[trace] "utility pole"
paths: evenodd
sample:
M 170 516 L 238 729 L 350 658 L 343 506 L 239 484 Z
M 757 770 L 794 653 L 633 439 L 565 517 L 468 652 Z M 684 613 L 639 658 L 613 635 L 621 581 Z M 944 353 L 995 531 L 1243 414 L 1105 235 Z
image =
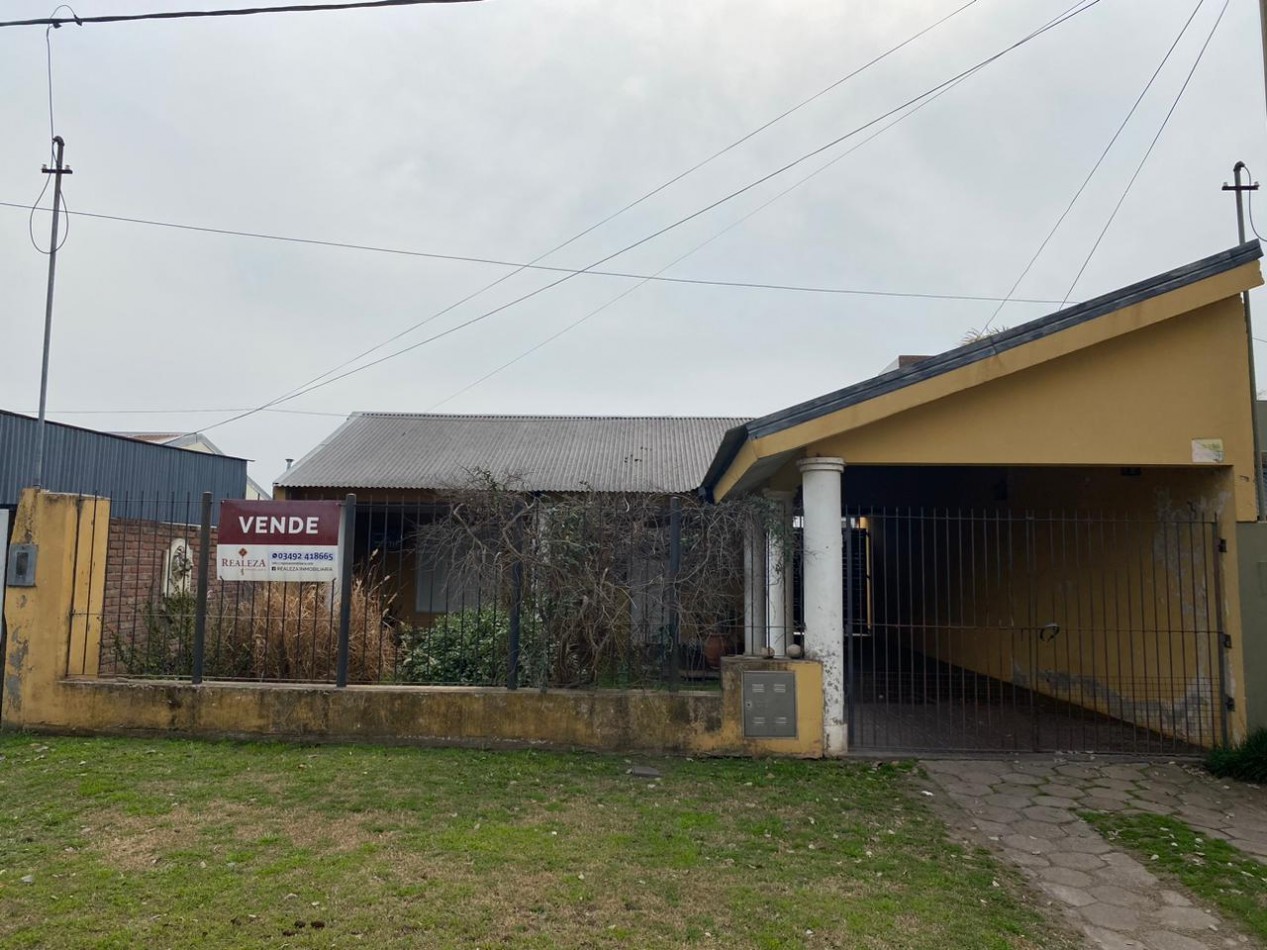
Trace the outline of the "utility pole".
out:
M 70 168 L 64 166 L 64 140 L 59 136 L 54 136 L 52 141 L 54 146 L 54 167 L 42 166 L 42 173 L 54 175 L 54 191 L 52 213 L 51 238 L 48 257 L 48 272 L 41 379 L 35 449 L 33 484 L 35 488 L 42 488 L 46 420 L 46 411 L 55 275 L 61 201 L 62 177 L 73 173 Z
M 1251 309 L 1249 291 L 1242 294 L 1246 333 L 1251 404 L 1251 418 L 1253 425 L 1254 476 L 1256 491 L 1257 521 L 1267 520 L 1267 513 L 1264 509 L 1264 475 L 1259 433 L 1258 402 Z M 1234 167 L 1234 184 L 1223 183 L 1222 190 L 1235 192 L 1239 242 L 1243 244 L 1246 240 L 1244 193 L 1259 190 L 1258 182 L 1242 183 L 1242 172 L 1248 171 L 1245 163 L 1238 161 Z M 1267 13 L 1267 0 L 1260 0 L 1266 15 Z M 1267 32 L 1263 39 L 1267 45 Z

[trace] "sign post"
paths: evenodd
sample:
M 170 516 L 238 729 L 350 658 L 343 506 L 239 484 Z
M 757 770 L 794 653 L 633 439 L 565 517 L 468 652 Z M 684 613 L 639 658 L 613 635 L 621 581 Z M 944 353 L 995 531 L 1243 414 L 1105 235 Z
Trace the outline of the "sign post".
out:
M 224 500 L 221 504 L 216 562 L 218 579 L 222 581 L 333 582 L 338 578 L 340 507 L 339 501 L 246 501 Z

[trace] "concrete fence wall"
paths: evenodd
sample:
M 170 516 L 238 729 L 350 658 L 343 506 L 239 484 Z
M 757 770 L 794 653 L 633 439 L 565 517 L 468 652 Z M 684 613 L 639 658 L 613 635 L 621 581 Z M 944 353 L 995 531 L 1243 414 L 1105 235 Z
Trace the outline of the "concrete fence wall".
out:
M 108 502 L 27 490 L 23 495 L 15 523 L 15 539 L 40 546 L 35 587 L 9 589 L 4 611 L 9 633 L 0 727 L 64 733 L 161 735 L 484 745 L 538 745 L 620 751 L 818 757 L 823 754 L 822 676 L 815 662 L 726 658 L 720 691 L 606 690 L 509 690 L 494 688 L 383 686 L 337 688 L 332 685 L 159 681 L 101 677 L 97 665 L 101 641 L 110 511 Z M 743 736 L 742 677 L 747 670 L 789 670 L 795 674 L 797 737 L 757 740 Z

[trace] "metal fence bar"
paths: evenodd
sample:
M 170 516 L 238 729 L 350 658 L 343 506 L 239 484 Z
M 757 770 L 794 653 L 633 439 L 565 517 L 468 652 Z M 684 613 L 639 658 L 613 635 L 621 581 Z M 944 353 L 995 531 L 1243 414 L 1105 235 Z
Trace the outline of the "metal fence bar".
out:
M 208 584 L 209 577 L 212 492 L 203 492 L 201 502 L 201 517 L 199 535 L 199 546 L 192 665 L 192 684 L 197 685 L 202 683 L 204 671 Z
M 342 688 L 347 686 L 353 574 L 354 542 L 356 520 L 356 494 L 349 493 L 343 501 L 340 561 L 340 600 L 337 653 L 336 686 Z
M 680 687 L 682 658 L 681 654 L 679 602 L 677 585 L 681 567 L 682 547 L 682 521 L 681 500 L 675 497 L 670 500 L 669 534 L 670 532 L 667 594 L 668 606 L 668 622 L 670 641 L 670 688 L 675 691 Z
M 1224 572 L 1223 555 L 1226 551 L 1226 540 L 1219 536 L 1218 526 L 1215 524 L 1213 532 L 1214 552 L 1213 556 L 1217 639 L 1219 648 L 1219 678 L 1218 693 L 1213 703 L 1219 717 L 1221 734 L 1221 744 L 1225 746 L 1229 745 L 1229 712 L 1232 707 L 1232 700 L 1227 691 L 1227 685 L 1229 681 L 1228 664 L 1228 655 L 1230 648 L 1230 638 L 1226 631 L 1226 617 L 1224 607 Z
M 523 585 L 523 569 L 522 550 L 524 542 L 524 531 L 522 518 L 527 516 L 522 509 L 516 513 L 515 525 L 512 530 L 514 539 L 511 555 L 513 559 L 511 570 L 511 598 L 509 610 L 509 619 L 507 689 L 514 690 L 518 688 L 520 653 L 522 629 Z

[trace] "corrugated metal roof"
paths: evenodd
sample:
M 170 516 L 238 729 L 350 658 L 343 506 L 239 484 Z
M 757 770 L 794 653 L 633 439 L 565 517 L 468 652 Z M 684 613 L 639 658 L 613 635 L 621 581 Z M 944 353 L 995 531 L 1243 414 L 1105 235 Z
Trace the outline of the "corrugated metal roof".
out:
M 853 385 L 752 420 L 727 432 L 701 483 L 711 491 L 730 466 L 746 441 L 761 438 L 901 389 L 1101 317 L 1149 299 L 1158 297 L 1262 258 L 1263 252 L 1259 241 L 1252 241 L 1109 293 L 900 368 L 894 369 Z
M 171 504 L 193 498 L 195 509 L 202 492 L 211 491 L 215 500 L 244 498 L 247 475 L 246 459 L 192 452 L 59 423 L 47 422 L 43 484 L 46 491 L 105 496 L 120 504 L 117 513 L 126 514 L 121 504 L 125 499 L 137 506 L 142 498 L 151 502 L 161 499 Z M 21 492 L 32 480 L 36 426 L 36 418 L 0 410 L 0 505 L 16 505 Z
M 513 477 L 528 491 L 691 491 L 698 486 L 726 430 L 743 423 L 742 418 L 452 415 L 360 413 L 353 415 L 322 444 L 293 466 L 276 484 L 284 488 L 395 489 L 444 489 L 466 485 L 473 471 L 486 470 L 500 478 Z

